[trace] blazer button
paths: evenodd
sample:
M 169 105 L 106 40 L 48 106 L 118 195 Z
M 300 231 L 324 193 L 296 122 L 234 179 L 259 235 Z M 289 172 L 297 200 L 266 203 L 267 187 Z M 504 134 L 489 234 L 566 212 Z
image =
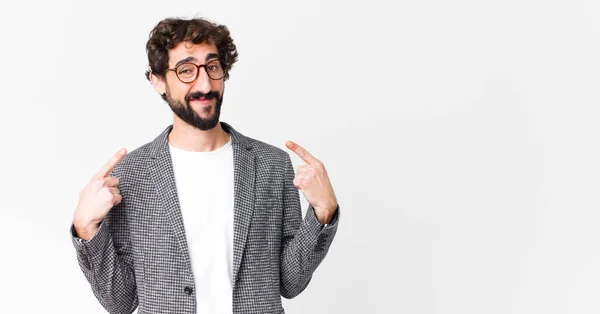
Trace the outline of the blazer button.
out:
M 193 291 L 193 289 L 191 287 L 187 286 L 184 288 L 184 292 L 189 295 L 191 295 Z

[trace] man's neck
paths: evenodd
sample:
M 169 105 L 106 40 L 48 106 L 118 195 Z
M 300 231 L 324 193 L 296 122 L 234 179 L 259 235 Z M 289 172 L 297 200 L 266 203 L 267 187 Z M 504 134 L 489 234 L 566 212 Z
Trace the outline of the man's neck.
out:
M 179 119 L 175 119 L 172 129 L 168 137 L 168 143 L 177 148 L 184 150 L 198 152 L 205 152 L 212 151 L 225 145 L 230 140 L 230 135 L 222 129 L 220 122 L 213 128 L 209 130 L 201 130 L 190 125 Z

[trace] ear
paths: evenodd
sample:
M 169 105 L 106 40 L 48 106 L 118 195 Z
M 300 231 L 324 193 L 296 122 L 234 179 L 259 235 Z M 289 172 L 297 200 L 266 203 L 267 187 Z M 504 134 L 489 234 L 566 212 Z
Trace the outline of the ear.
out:
M 165 94 L 166 92 L 166 86 L 165 79 L 164 77 L 160 77 L 151 72 L 147 75 L 150 77 L 148 77 L 152 84 L 155 90 L 161 95 Z

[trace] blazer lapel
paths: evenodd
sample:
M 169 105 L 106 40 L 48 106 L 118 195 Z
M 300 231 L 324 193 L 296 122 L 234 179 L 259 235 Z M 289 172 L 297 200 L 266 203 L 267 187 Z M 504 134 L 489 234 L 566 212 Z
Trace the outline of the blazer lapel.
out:
M 192 271 L 184 225 L 180 207 L 171 157 L 168 146 L 168 135 L 172 129 L 172 125 L 166 128 L 161 135 L 154 140 L 151 156 L 152 159 L 149 165 L 149 172 L 162 205 L 166 211 L 167 219 L 171 226 L 179 249 L 190 274 L 192 274 Z
M 246 242 L 249 228 L 254 209 L 255 164 L 255 158 L 250 144 L 244 136 L 236 131 L 227 123 L 221 122 L 223 129 L 231 135 L 234 158 L 234 215 L 233 264 L 233 285 L 234 289 L 236 284 Z

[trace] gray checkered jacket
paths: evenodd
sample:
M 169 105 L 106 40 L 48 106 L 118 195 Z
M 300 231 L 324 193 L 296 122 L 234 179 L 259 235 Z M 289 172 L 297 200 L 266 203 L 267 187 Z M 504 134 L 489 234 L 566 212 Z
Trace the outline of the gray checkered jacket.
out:
M 195 290 L 182 216 L 180 211 L 167 137 L 173 126 L 169 126 L 154 140 L 127 154 L 114 169 L 111 175 L 118 177 L 122 201 L 110 211 L 91 240 L 87 241 L 78 238 L 71 224 L 71 235 L 80 267 L 100 303 L 109 313 L 132 313 L 137 307 L 140 314 L 177 313 L 195 313 Z M 280 297 L 293 298 L 305 289 L 317 267 L 325 257 L 336 232 L 339 210 L 331 224 L 324 226 L 319 223 L 311 206 L 302 220 L 299 192 L 293 185 L 294 170 L 288 153 L 278 148 L 244 136 L 225 123 L 221 123 L 224 130 L 231 135 L 234 158 L 234 178 L 233 313 L 284 313 Z

